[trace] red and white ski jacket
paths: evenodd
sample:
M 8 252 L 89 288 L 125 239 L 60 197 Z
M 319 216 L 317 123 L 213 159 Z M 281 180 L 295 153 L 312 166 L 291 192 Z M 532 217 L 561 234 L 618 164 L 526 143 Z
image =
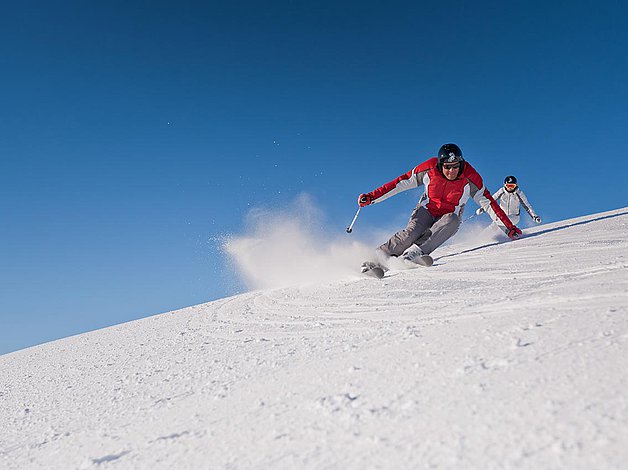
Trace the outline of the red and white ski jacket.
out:
M 392 196 L 401 192 L 424 185 L 425 190 L 420 202 L 432 215 L 437 218 L 449 213 L 459 214 L 471 196 L 494 220 L 500 219 L 509 230 L 515 227 L 486 188 L 480 175 L 469 163 L 464 161 L 462 171 L 456 179 L 451 181 L 446 178 L 437 167 L 438 158 L 431 158 L 404 174 L 369 193 L 373 203 L 379 203 Z

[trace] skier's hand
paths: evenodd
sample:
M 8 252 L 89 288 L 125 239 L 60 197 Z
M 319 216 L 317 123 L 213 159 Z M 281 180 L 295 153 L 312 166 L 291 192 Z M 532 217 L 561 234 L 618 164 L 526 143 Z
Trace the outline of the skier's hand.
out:
M 481 207 L 476 210 L 476 215 L 481 215 L 484 211 L 485 210 Z
M 541 218 L 537 215 L 536 214 L 533 218 L 534 222 L 538 224 L 542 223 L 541 222 Z
M 373 200 L 372 196 L 368 194 L 361 194 L 358 199 L 358 203 L 360 207 L 363 207 L 371 204 Z
M 513 228 L 509 230 L 507 235 L 512 239 L 515 240 L 519 238 L 522 233 L 522 231 L 518 228 L 514 226 L 513 227 Z

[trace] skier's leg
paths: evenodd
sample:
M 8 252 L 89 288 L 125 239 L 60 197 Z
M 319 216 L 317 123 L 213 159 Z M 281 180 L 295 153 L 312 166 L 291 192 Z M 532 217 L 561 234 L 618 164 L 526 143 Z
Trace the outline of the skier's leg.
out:
M 397 232 L 385 243 L 376 250 L 382 252 L 388 256 L 400 256 L 409 247 L 418 240 L 423 240 L 434 222 L 435 218 L 430 214 L 428 210 L 419 205 L 413 212 L 406 228 Z
M 424 255 L 432 253 L 435 249 L 441 245 L 457 232 L 461 223 L 461 219 L 456 213 L 449 213 L 438 219 L 431 228 L 431 236 L 426 241 L 419 245 Z

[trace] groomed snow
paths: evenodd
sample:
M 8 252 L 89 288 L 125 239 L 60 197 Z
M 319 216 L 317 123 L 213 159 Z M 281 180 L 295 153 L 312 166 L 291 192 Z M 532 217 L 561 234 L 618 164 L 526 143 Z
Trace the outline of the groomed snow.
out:
M 628 207 L 527 229 L 518 242 L 453 244 L 434 252 L 435 266 L 391 273 L 381 281 L 352 275 L 337 281 L 257 291 L 84 334 L 0 356 L 0 469 L 89 469 L 94 468 L 165 469 L 366 469 L 370 468 L 523 469 L 628 469 Z

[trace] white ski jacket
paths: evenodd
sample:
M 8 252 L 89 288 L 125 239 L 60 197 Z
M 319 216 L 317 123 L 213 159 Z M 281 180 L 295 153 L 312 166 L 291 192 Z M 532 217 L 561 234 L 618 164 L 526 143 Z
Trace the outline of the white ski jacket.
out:
M 532 219 L 536 219 L 537 215 L 531 206 L 524 192 L 518 187 L 512 192 L 507 192 L 503 186 L 493 194 L 493 198 L 497 201 L 502 209 L 509 217 L 514 216 L 519 217 L 521 204 Z

